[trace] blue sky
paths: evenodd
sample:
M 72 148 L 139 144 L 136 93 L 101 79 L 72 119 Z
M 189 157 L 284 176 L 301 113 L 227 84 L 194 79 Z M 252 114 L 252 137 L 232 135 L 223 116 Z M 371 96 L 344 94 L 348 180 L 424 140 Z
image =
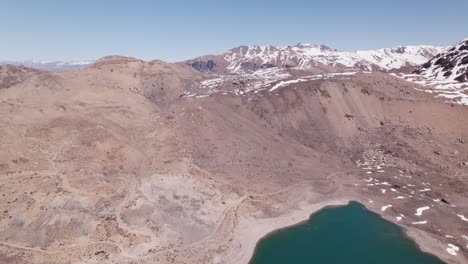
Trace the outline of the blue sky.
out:
M 340 50 L 370 49 L 415 44 L 448 45 L 468 37 L 468 0 L 462 0 L 341 0 L 286 0 L 279 1 L 243 0 L 186 0 L 154 1 L 60 0 L 0 0 L 0 60 L 12 59 L 75 60 L 94 59 L 113 54 L 132 56 L 146 60 L 157 59 L 177 61 L 207 54 L 216 54 L 243 44 L 293 45 L 299 42 L 329 45 Z

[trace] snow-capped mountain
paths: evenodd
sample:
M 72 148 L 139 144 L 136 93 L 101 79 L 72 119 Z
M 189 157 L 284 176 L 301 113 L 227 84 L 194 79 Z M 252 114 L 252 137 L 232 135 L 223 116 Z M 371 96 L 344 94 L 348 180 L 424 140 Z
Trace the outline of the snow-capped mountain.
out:
M 420 74 L 428 78 L 440 80 L 454 81 L 463 82 L 468 82 L 468 38 L 450 47 L 441 53 L 440 53 L 427 62 L 423 64 L 420 68 L 416 70 L 416 73 Z
M 242 46 L 232 49 L 225 53 L 220 55 L 211 55 L 199 57 L 185 62 L 200 71 L 204 72 L 225 73 L 252 72 L 262 68 L 279 67 L 319 68 L 326 69 L 330 67 L 342 69 L 356 69 L 368 71 L 378 70 L 385 71 L 396 69 L 407 66 L 416 66 L 425 62 L 443 50 L 445 47 L 427 46 L 404 46 L 374 50 L 347 52 L 339 51 L 324 45 L 298 44 L 294 46 Z
M 0 61 L 0 65 L 5 65 L 9 64 L 17 66 L 22 66 L 30 68 L 38 69 L 46 71 L 57 72 L 68 70 L 76 70 L 85 68 L 95 62 L 90 60 L 88 61 L 70 61 L 66 62 L 62 61 L 38 61 L 28 60 L 26 61 Z

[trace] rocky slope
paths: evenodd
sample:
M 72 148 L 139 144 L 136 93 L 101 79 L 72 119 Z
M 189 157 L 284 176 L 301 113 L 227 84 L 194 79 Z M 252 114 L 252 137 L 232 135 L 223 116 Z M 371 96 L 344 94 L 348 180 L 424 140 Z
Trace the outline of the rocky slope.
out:
M 468 82 L 468 38 L 450 47 L 435 56 L 427 62 L 423 64 L 420 68 L 416 70 L 416 73 L 420 74 L 430 79 L 464 82 Z
M 280 67 L 317 68 L 326 71 L 332 71 L 348 69 L 371 71 L 375 70 L 384 71 L 406 67 L 420 65 L 437 54 L 442 51 L 443 47 L 427 46 L 402 46 L 395 48 L 387 48 L 375 50 L 348 52 L 344 52 L 322 45 L 299 44 L 294 46 L 240 46 L 220 55 L 212 55 L 199 57 L 185 62 L 183 62 L 202 72 L 209 73 L 228 73 L 251 72 L 261 69 L 273 67 Z
M 29 78 L 38 74 L 42 72 L 39 70 L 23 67 L 18 67 L 11 65 L 2 65 L 4 66 L 0 66 L 0 89 L 3 89 L 8 88 L 24 81 Z
M 320 207 L 355 200 L 401 226 L 427 250 L 449 263 L 460 264 L 467 262 L 468 173 L 468 133 L 465 120 L 468 115 L 467 106 L 447 104 L 430 94 L 419 90 L 420 86 L 384 73 L 346 73 L 324 74 L 297 68 L 271 68 L 233 76 L 205 76 L 188 66 L 157 61 L 146 62 L 132 58 L 112 56 L 101 59 L 87 69 L 54 73 L 38 71 L 11 66 L 0 82 L 9 84 L 0 93 L 0 248 L 0 261 L 17 264 L 64 263 L 247 263 L 257 241 L 273 229 L 300 222 Z M 457 251 L 447 251 L 449 244 L 458 247 Z

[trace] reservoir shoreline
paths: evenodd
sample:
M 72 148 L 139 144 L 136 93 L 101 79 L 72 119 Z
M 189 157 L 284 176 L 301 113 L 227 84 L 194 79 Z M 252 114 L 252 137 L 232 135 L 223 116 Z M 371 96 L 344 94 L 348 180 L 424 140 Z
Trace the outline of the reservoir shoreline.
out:
M 235 234 L 236 237 L 241 238 L 241 250 L 230 256 L 226 263 L 247 263 L 251 264 L 259 243 L 266 239 L 271 235 L 288 228 L 303 224 L 319 211 L 331 208 L 345 206 L 352 202 L 356 202 L 364 206 L 366 210 L 376 214 L 382 219 L 395 225 L 402 229 L 403 235 L 407 238 L 415 242 L 418 249 L 422 252 L 433 256 L 448 264 L 464 264 L 466 260 L 461 254 L 454 256 L 447 254 L 445 245 L 424 231 L 414 227 L 404 225 L 382 215 L 378 209 L 371 206 L 373 205 L 360 200 L 347 197 L 331 199 L 328 201 L 313 203 L 303 203 L 299 205 L 297 210 L 293 210 L 289 213 L 273 218 L 259 219 L 245 218 L 241 220 L 238 227 L 240 231 Z
M 378 214 L 368 209 L 362 204 L 356 201 L 350 201 L 344 206 L 326 206 L 310 215 L 308 219 L 299 223 L 273 231 L 258 241 L 253 255 L 249 263 L 253 264 L 268 263 L 283 263 L 289 254 L 295 256 L 295 263 L 312 258 L 317 258 L 319 262 L 323 262 L 327 251 L 341 248 L 343 252 L 336 255 L 344 255 L 348 257 L 336 256 L 339 260 L 326 258 L 331 263 L 342 263 L 344 257 L 353 263 L 357 262 L 372 263 L 370 259 L 387 255 L 398 255 L 402 263 L 412 263 L 421 261 L 429 263 L 446 264 L 437 256 L 422 251 L 415 241 L 408 236 L 401 227 L 385 219 Z M 356 243 L 370 250 L 363 255 L 358 248 L 352 248 Z M 366 244 L 369 238 L 381 246 Z M 351 223 L 348 228 L 342 223 Z M 385 263 L 394 261 L 387 259 Z M 342 234 L 343 238 L 336 240 Z M 339 241 L 344 239 L 344 245 Z M 398 237 L 390 239 L 389 237 L 398 236 Z M 365 255 L 367 260 L 361 258 Z M 278 254 L 281 250 L 285 253 Z M 362 230 L 357 232 L 353 230 Z M 329 244 L 334 246 L 325 246 Z

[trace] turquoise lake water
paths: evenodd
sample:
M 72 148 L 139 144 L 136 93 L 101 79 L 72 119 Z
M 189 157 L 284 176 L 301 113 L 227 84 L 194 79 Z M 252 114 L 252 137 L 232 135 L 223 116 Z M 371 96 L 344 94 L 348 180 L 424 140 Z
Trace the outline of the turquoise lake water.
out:
M 445 263 L 433 256 L 420 251 L 415 243 L 404 235 L 402 229 L 394 224 L 383 219 L 360 204 L 353 201 L 346 206 L 327 208 L 323 209 L 311 216 L 309 220 L 301 224 L 277 231 L 260 240 L 250 264 L 302 264 L 306 263 L 327 264 L 441 264 Z

